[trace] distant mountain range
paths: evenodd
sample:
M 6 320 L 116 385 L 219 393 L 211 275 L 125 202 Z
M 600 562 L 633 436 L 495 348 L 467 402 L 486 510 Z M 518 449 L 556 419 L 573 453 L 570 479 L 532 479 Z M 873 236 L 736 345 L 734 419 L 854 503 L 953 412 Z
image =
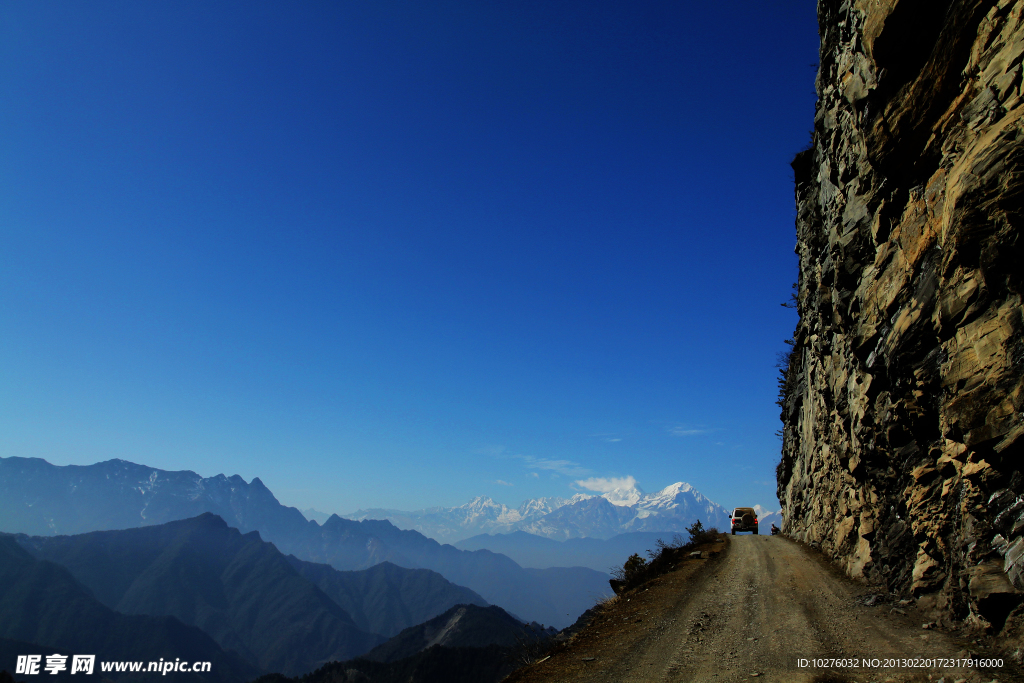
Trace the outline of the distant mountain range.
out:
M 169 472 L 116 459 L 87 466 L 56 466 L 36 458 L 0 458 L 0 531 L 45 536 L 150 526 L 212 513 L 245 534 L 255 531 L 282 551 L 304 561 L 326 564 L 340 570 L 362 570 L 387 561 L 400 567 L 430 569 L 522 619 L 564 628 L 608 591 L 607 575 L 584 567 L 525 569 L 505 556 L 484 550 L 468 551 L 441 544 L 417 532 L 399 529 L 387 521 L 351 520 L 333 516 L 322 525 L 305 519 L 297 509 L 281 505 L 257 477 L 248 484 L 239 476 L 203 478 L 192 472 Z
M 204 478 L 191 471 L 166 471 L 117 459 L 86 466 L 54 466 L 41 458 L 0 458 L 0 531 L 33 535 L 62 535 L 154 525 L 195 517 L 209 511 L 223 518 L 229 525 L 245 532 L 259 529 L 265 539 L 274 541 L 300 535 L 311 524 L 296 509 L 282 506 L 257 477 L 247 484 L 241 477 L 220 475 Z
M 434 570 L 453 583 L 473 589 L 489 602 L 500 606 L 524 621 L 534 621 L 559 628 L 569 625 L 584 611 L 610 592 L 607 574 L 583 567 L 556 567 L 541 569 L 525 569 L 506 556 L 486 550 L 468 551 L 430 539 L 416 531 L 402 530 L 385 520 L 347 520 L 334 515 L 322 527 L 310 521 L 316 532 L 305 535 L 300 543 L 292 542 L 290 552 L 299 557 L 345 570 L 363 569 L 385 561 L 405 567 L 422 567 Z
M 454 586 L 435 573 L 421 570 L 411 583 L 403 574 L 414 571 L 391 566 L 367 576 L 366 572 L 344 572 L 287 558 L 253 531 L 244 535 L 210 512 L 195 518 L 142 528 L 52 537 L 15 535 L 18 544 L 36 558 L 63 566 L 106 607 L 121 613 L 173 617 L 210 635 L 223 649 L 236 652 L 263 671 L 276 671 L 291 675 L 308 672 L 330 661 L 351 659 L 384 642 L 385 636 L 370 632 L 367 626 L 378 626 L 389 635 L 434 616 L 461 602 L 485 603 L 476 593 Z M 300 571 L 296 565 L 328 586 L 334 595 L 329 595 Z M 360 625 L 342 605 L 344 601 L 357 615 L 374 614 Z M 413 584 L 413 593 L 395 586 L 404 582 Z M 434 590 L 414 591 L 432 582 Z M 406 619 L 389 618 L 417 611 Z M 376 591 L 377 599 L 365 600 Z M 386 609 L 374 611 L 383 602 Z
M 408 628 L 422 623 L 436 616 L 449 606 L 462 605 L 487 606 L 487 602 L 473 591 L 450 582 L 436 572 L 426 569 L 407 569 L 386 561 L 361 571 L 339 571 L 327 565 L 303 561 L 289 555 L 287 559 L 300 575 L 315 585 L 348 613 L 359 628 L 369 632 L 391 637 Z
M 331 515 L 319 523 L 280 503 L 258 478 L 248 482 L 237 476 L 202 477 L 192 472 L 168 472 L 116 459 L 88 466 L 56 467 L 40 459 L 0 458 L 0 531 L 17 535 L 0 535 L 0 654 L 25 647 L 95 653 L 109 660 L 154 660 L 182 656 L 214 662 L 214 682 L 237 683 L 268 671 L 297 677 L 320 667 L 309 680 L 406 680 L 446 672 L 435 680 L 497 681 L 509 670 L 516 644 L 567 625 L 609 591 L 607 571 L 700 519 L 707 526 L 727 527 L 728 513 L 683 482 L 649 495 L 634 487 L 604 494 L 530 500 L 513 510 L 482 497 L 463 506 L 408 513 L 389 511 L 396 523 L 361 512 L 353 520 Z M 414 524 L 460 545 L 448 545 L 396 524 Z
M 570 498 L 544 498 L 528 500 L 514 510 L 487 497 L 479 497 L 461 506 L 446 508 L 440 507 L 411 512 L 387 509 L 367 509 L 344 515 L 348 519 L 386 519 L 400 528 L 414 530 L 443 542 L 453 543 L 481 534 L 504 534 L 521 531 L 555 540 L 582 538 L 608 539 L 624 533 L 643 532 L 681 533 L 698 518 L 706 527 L 729 528 L 730 511 L 708 499 L 687 483 L 679 482 L 652 494 L 646 494 L 639 487 L 619 488 L 600 495 L 578 494 Z M 313 515 L 323 514 L 310 509 Z
M 302 515 L 309 520 L 315 521 L 321 525 L 327 521 L 332 515 L 332 513 L 326 513 L 312 508 L 301 510 Z
M 364 571 L 346 572 L 284 556 L 255 532 L 243 534 L 209 512 L 195 518 L 133 529 L 48 537 L 0 534 L 0 670 L 12 666 L 17 655 L 60 652 L 97 654 L 99 660 L 155 661 L 183 656 L 211 661 L 216 669 L 212 681 L 244 681 L 266 671 L 301 676 L 331 663 L 361 657 L 394 665 L 379 670 L 389 675 L 432 667 L 436 660 L 444 660 L 481 680 L 496 679 L 508 672 L 509 649 L 522 642 L 543 640 L 555 634 L 554 629 L 524 623 L 430 570 L 401 568 L 386 562 Z M 484 648 L 501 661 L 488 663 L 477 649 Z M 390 641 L 365 627 L 395 635 Z

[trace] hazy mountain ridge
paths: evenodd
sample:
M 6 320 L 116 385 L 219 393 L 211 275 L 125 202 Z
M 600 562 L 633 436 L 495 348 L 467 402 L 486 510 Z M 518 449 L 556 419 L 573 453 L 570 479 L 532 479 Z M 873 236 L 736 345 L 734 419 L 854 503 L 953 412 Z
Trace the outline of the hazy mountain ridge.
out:
M 0 531 L 33 535 L 65 535 L 154 525 L 195 517 L 208 511 L 219 516 L 231 526 L 245 532 L 259 530 L 265 538 L 276 543 L 302 533 L 310 524 L 296 508 L 282 506 L 257 477 L 247 484 L 239 475 L 204 478 L 192 471 L 166 471 L 117 459 L 86 466 L 54 466 L 42 458 L 0 457 Z
M 117 459 L 86 466 L 54 466 L 39 458 L 0 458 L 0 531 L 36 535 L 69 534 L 152 525 L 212 512 L 244 532 L 257 530 L 287 553 L 294 553 L 291 542 L 316 533 L 309 525 L 323 526 L 307 519 L 298 509 L 281 505 L 258 477 L 247 483 L 239 475 L 203 478 L 191 471 L 169 472 Z M 358 511 L 341 517 L 354 520 L 385 519 L 402 529 L 414 530 L 443 542 L 453 542 L 484 533 L 508 533 L 520 530 L 555 539 L 583 537 L 606 538 L 634 531 L 681 532 L 698 517 L 707 526 L 726 527 L 728 511 L 705 497 L 687 483 L 679 482 L 652 494 L 646 494 L 638 487 L 615 489 L 600 496 L 579 493 L 567 499 L 555 497 L 528 500 L 513 509 L 482 496 L 454 508 L 435 507 L 413 512 L 379 508 Z M 376 561 L 391 561 L 407 567 L 403 559 L 382 549 Z M 309 509 L 309 515 L 319 517 L 322 513 Z M 89 493 L 103 489 L 102 497 Z
M 88 466 L 59 467 L 36 458 L 0 458 L 0 531 L 46 535 L 74 533 L 106 529 L 143 527 L 212 512 L 243 533 L 259 531 L 262 538 L 275 544 L 277 548 L 302 560 L 327 564 L 341 570 L 365 569 L 386 561 L 402 567 L 430 569 L 523 619 L 558 626 L 567 625 L 608 591 L 607 575 L 583 568 L 574 568 L 574 580 L 561 591 L 550 590 L 556 574 L 525 570 L 510 559 L 487 551 L 469 552 L 443 545 L 414 531 L 401 531 L 388 521 L 366 520 L 359 522 L 332 516 L 323 526 L 305 519 L 297 509 L 281 505 L 257 477 L 248 484 L 239 476 L 203 478 L 192 472 L 168 472 L 116 459 Z
M 302 576 L 313 583 L 344 609 L 361 629 L 390 637 L 409 627 L 422 623 L 442 613 L 441 607 L 469 604 L 485 607 L 489 603 L 473 591 L 452 583 L 436 572 L 426 569 L 409 569 L 385 562 L 361 571 L 339 571 L 328 565 L 302 561 L 290 554 L 287 559 Z
M 102 531 L 73 536 L 41 537 L 17 536 L 18 543 L 35 557 L 62 565 L 105 606 L 122 613 L 173 617 L 210 635 L 223 649 L 235 651 L 263 670 L 295 674 L 307 672 L 328 661 L 352 658 L 381 643 L 384 637 L 361 630 L 341 606 L 301 575 L 272 544 L 263 542 L 255 532 L 243 535 L 209 512 L 198 517 L 157 526 L 115 531 Z
M 209 512 L 196 518 L 150 527 L 67 536 L 33 537 L 13 534 L 0 537 L 0 614 L 17 624 L 28 610 L 39 607 L 38 591 L 54 597 L 43 611 L 79 640 L 30 628 L 9 628 L 0 635 L 21 637 L 21 642 L 2 638 L 3 652 L 34 653 L 82 642 L 106 642 L 123 635 L 125 620 L 132 625 L 132 643 L 160 642 L 167 623 L 183 632 L 219 651 L 211 638 L 242 653 L 254 666 L 247 668 L 234 653 L 210 660 L 226 666 L 232 656 L 237 670 L 251 678 L 259 669 L 299 676 L 331 662 L 351 660 L 337 649 L 339 633 L 355 654 L 365 653 L 367 637 L 375 638 L 378 647 L 362 656 L 396 665 L 379 670 L 375 676 L 433 668 L 439 660 L 463 670 L 467 677 L 498 678 L 508 671 L 510 648 L 523 640 L 548 638 L 555 630 L 521 622 L 497 606 L 489 606 L 473 592 L 445 581 L 439 574 L 425 569 L 411 570 L 384 563 L 363 571 L 345 572 L 284 556 L 255 532 L 243 535 Z M 400 611 L 408 624 L 391 640 L 356 632 L 343 604 L 364 619 L 385 619 Z M 441 613 L 429 606 L 454 597 L 468 597 L 474 604 L 455 604 Z M 157 612 L 161 615 L 126 616 L 100 603 L 93 594 L 124 611 Z M 78 637 L 86 622 L 91 632 L 85 639 Z M 24 640 L 31 635 L 46 646 Z M 113 659 L 107 650 L 101 649 L 103 659 Z M 22 590 L 26 581 L 36 589 Z M 195 623 L 183 625 L 179 616 Z M 324 647 L 335 651 L 324 657 Z M 312 584 L 324 585 L 325 593 Z
M 334 515 L 319 530 L 319 535 L 307 538 L 308 544 L 298 548 L 296 555 L 345 570 L 366 568 L 375 564 L 382 558 L 411 567 L 422 567 L 434 570 L 453 583 L 470 588 L 490 603 L 498 605 L 520 618 L 562 628 L 567 625 L 609 591 L 607 574 L 582 567 L 540 569 L 524 569 L 506 556 L 486 550 L 465 551 L 429 538 L 416 531 L 400 529 L 387 520 L 348 520 Z
M 686 482 L 677 482 L 655 493 L 645 494 L 639 487 L 617 488 L 600 495 L 577 494 L 570 498 L 543 498 L 524 501 L 518 508 L 510 508 L 487 497 L 478 497 L 463 505 L 450 508 L 437 507 L 416 511 L 381 509 L 361 510 L 342 516 L 349 519 L 386 519 L 400 528 L 414 530 L 441 541 L 455 543 L 480 534 L 505 534 L 520 531 L 559 540 L 584 537 L 607 539 L 623 533 L 645 531 L 679 533 L 699 518 L 706 527 L 715 526 L 723 529 L 728 526 L 729 511 L 708 499 Z

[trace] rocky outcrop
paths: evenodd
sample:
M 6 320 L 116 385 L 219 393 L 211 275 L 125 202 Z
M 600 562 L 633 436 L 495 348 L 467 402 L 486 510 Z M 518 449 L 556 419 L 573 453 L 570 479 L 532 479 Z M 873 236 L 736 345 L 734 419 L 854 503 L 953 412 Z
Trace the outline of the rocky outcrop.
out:
M 1024 445 L 1024 324 L 1021 301 L 1024 284 L 1024 135 L 1021 78 L 1024 49 L 1024 0 L 819 0 L 821 42 L 818 100 L 811 148 L 795 157 L 799 315 L 782 394 L 783 454 L 777 475 L 787 534 L 817 544 L 851 575 L 881 582 L 897 593 L 911 593 L 946 616 L 1001 627 L 1024 587 L 1024 506 L 1021 456 Z

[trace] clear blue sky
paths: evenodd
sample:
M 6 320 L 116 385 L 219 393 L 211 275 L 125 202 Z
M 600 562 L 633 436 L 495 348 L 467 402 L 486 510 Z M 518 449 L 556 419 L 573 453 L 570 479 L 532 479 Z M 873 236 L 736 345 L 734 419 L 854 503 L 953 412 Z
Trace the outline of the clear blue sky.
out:
M 479 494 L 513 505 L 529 497 L 574 494 L 581 479 L 632 476 L 649 492 L 683 479 L 723 505 L 759 504 L 776 509 L 774 471 L 779 451 L 774 363 L 796 321 L 782 306 L 797 276 L 791 158 L 809 142 L 817 42 L 815 2 L 685 2 L 515 1 L 174 2 L 7 2 L 0 14 L 0 455 L 42 457 L 56 464 L 85 464 L 116 457 L 167 469 L 259 476 L 286 504 L 342 512 L 373 506 L 407 509 L 460 504 Z

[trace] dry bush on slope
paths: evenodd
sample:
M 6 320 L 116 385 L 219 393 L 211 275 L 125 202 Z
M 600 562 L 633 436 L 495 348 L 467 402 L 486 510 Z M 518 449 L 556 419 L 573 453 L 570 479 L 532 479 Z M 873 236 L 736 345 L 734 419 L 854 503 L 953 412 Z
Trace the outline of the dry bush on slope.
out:
M 695 551 L 697 547 L 718 540 L 719 532 L 716 528 L 705 529 L 699 519 L 686 529 L 690 539 L 684 543 L 681 536 L 676 534 L 670 544 L 658 539 L 656 549 L 648 551 L 649 561 L 636 554 L 631 555 L 621 568 L 612 569 L 613 578 L 610 582 L 613 591 L 618 594 L 636 587 L 654 578 L 670 571 L 690 553 Z

